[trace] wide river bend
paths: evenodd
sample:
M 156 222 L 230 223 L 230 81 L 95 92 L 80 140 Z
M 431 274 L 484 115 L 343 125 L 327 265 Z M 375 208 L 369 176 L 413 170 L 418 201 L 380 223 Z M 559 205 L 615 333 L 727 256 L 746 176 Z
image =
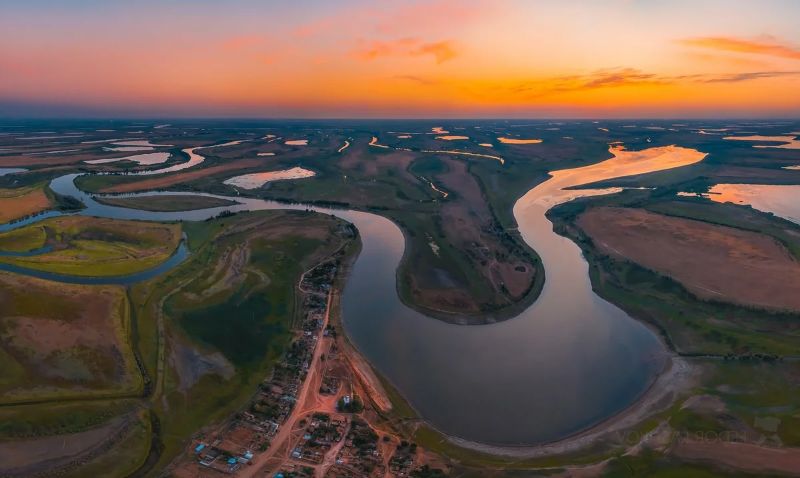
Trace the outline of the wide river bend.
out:
M 404 251 L 404 238 L 400 229 L 387 218 L 364 212 L 320 208 L 235 197 L 239 205 L 182 212 L 154 212 L 102 205 L 76 187 L 74 173 L 53 180 L 50 187 L 59 194 L 76 197 L 88 206 L 78 214 L 103 217 L 159 221 L 204 220 L 225 210 L 308 209 L 333 214 L 357 226 L 364 244 L 345 287 L 342 303 L 345 331 L 365 358 L 398 389 L 424 419 L 442 432 L 473 442 L 501 445 L 531 445 L 559 440 L 607 419 L 635 402 L 665 366 L 667 354 L 654 332 L 592 292 L 587 264 L 575 243 L 554 233 L 545 213 L 552 207 L 580 196 L 614 193 L 616 189 L 568 190 L 564 188 L 622 176 L 672 168 L 702 160 L 704 155 L 688 148 L 666 147 L 634 152 L 612 147 L 613 158 L 588 167 L 552 172 L 552 178 L 531 189 L 513 208 L 523 238 L 542 258 L 547 276 L 541 296 L 516 318 L 495 324 L 467 326 L 449 324 L 425 316 L 403 305 L 396 291 L 396 272 Z M 152 192 L 135 195 L 166 195 L 178 193 Z

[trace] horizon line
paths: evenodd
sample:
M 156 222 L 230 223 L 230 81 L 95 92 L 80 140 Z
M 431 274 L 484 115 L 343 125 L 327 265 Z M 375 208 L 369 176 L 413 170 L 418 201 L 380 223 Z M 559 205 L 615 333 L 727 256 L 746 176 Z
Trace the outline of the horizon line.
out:
M 489 116 L 481 117 L 474 116 L 456 117 L 415 117 L 345 116 L 338 117 L 312 116 L 265 116 L 261 117 L 247 116 L 132 116 L 70 116 L 66 115 L 40 116 L 30 116 L 18 115 L 6 116 L 0 115 L 0 121 L 55 121 L 59 120 L 76 121 L 227 121 L 377 121 L 621 121 L 642 120 L 665 121 L 752 120 L 767 120 L 800 121 L 800 115 L 796 116 L 709 116 L 705 117 L 665 116 L 594 117 L 590 116 L 580 116 L 560 117 L 556 116 L 526 117 Z

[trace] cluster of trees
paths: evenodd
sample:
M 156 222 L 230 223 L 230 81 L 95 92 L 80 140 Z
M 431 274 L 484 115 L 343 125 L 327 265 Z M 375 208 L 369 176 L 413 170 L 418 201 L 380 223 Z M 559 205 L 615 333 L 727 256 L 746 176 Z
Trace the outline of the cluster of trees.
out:
M 364 405 L 362 400 L 358 396 L 354 396 L 350 399 L 346 401 L 345 397 L 340 398 L 337 404 L 337 410 L 344 413 L 359 413 L 364 410 Z

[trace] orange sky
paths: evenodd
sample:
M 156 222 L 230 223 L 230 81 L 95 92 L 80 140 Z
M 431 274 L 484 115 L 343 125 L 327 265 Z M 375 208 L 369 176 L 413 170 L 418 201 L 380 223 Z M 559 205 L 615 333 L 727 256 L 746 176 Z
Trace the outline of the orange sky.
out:
M 0 6 L 0 115 L 39 114 L 283 117 L 590 117 L 800 116 L 800 3 L 792 0 L 748 2 L 712 0 L 515 0 L 345 1 L 299 0 L 293 3 L 246 0 L 215 2 L 210 0 L 113 2 L 94 0 L 30 0 L 18 6 Z

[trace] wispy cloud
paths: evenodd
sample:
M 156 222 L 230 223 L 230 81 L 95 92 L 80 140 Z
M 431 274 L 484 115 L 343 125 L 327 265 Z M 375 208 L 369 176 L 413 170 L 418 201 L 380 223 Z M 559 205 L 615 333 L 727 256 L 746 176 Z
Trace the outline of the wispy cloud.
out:
M 520 83 L 512 88 L 513 92 L 527 94 L 535 97 L 546 96 L 554 94 L 581 91 L 596 90 L 596 89 L 638 85 L 648 85 L 664 83 L 664 80 L 656 75 L 631 68 L 602 69 L 586 75 L 570 75 L 544 78 Z
M 763 79 L 783 77 L 800 77 L 800 71 L 758 71 L 756 72 L 751 72 L 723 75 L 712 76 L 700 81 L 708 83 L 735 83 Z
M 443 41 L 429 42 L 424 42 L 416 38 L 402 38 L 397 40 L 385 41 L 372 41 L 357 48 L 355 53 L 358 58 L 365 60 L 373 60 L 384 57 L 397 56 L 425 56 L 429 55 L 435 58 L 437 65 L 455 58 L 458 54 L 452 42 L 447 40 Z
M 748 39 L 732 37 L 695 37 L 681 40 L 681 43 L 690 46 L 727 52 L 760 55 L 764 55 L 795 60 L 800 60 L 800 47 L 781 42 L 774 38 L 770 37 L 766 37 L 762 39 Z
M 583 75 L 573 75 L 550 77 L 523 82 L 511 87 L 511 92 L 523 95 L 529 98 L 545 97 L 564 93 L 588 91 L 603 89 L 638 86 L 664 86 L 691 83 L 736 83 L 775 78 L 800 77 L 800 71 L 756 71 L 726 74 L 659 75 L 631 68 L 615 68 L 617 69 L 601 70 Z
M 431 54 L 436 58 L 437 63 L 442 63 L 456 57 L 457 53 L 451 41 L 440 41 L 438 42 L 421 44 L 421 45 L 410 53 L 413 55 L 418 56 Z
M 396 75 L 391 78 L 396 80 L 405 81 L 427 86 L 435 85 L 439 83 L 438 81 L 427 78 L 422 77 L 413 75 Z
M 578 77 L 578 83 L 576 86 L 581 89 L 593 89 L 606 87 L 627 86 L 634 84 L 651 84 L 655 82 L 660 82 L 654 74 L 647 73 L 630 68 L 603 70 L 596 72 L 591 76 L 582 78 Z

